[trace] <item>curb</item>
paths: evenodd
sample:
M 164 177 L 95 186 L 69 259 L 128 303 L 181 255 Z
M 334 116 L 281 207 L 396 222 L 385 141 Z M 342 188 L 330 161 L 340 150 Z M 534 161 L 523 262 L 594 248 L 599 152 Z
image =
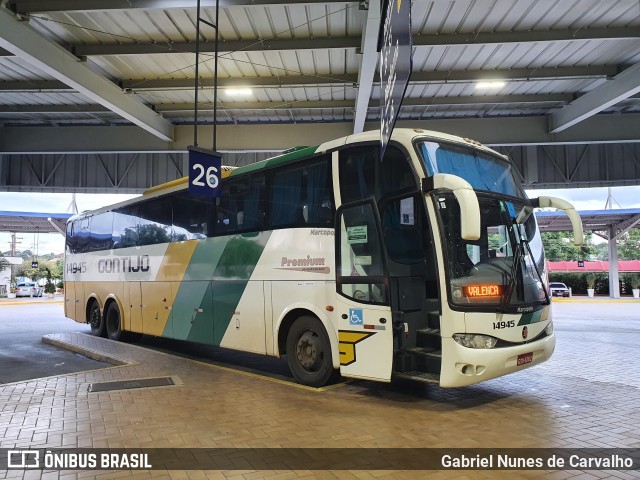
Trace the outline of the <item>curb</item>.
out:
M 36 301 L 18 301 L 11 299 L 0 299 L 0 306 L 10 306 L 33 305 L 64 305 L 64 300 L 54 300 L 48 301 L 49 300 Z
M 632 303 L 640 303 L 640 299 L 636 299 L 630 298 L 621 299 L 601 298 L 602 299 L 594 298 L 587 298 L 589 297 L 579 298 L 581 297 L 575 298 L 555 298 L 551 301 L 554 303 L 583 303 L 587 304 L 594 303 Z
M 129 366 L 138 364 L 134 361 L 124 360 L 121 359 L 90 348 L 76 345 L 54 338 L 49 335 L 44 335 L 42 338 L 42 342 L 50 345 L 71 351 L 82 355 L 97 361 L 108 363 L 117 366 L 121 366 L 125 365 Z

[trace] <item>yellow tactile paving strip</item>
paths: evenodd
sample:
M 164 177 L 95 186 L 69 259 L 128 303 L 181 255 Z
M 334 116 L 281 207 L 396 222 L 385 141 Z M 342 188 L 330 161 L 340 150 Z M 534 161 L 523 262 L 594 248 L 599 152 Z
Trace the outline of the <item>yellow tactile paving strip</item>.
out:
M 388 385 L 358 382 L 325 391 L 297 388 L 287 384 L 138 347 L 81 334 L 55 334 L 50 339 L 78 351 L 85 350 L 125 364 L 109 368 L 0 386 L 0 447 L 181 448 L 213 447 L 292 448 L 468 447 L 507 448 L 530 447 L 640 447 L 639 390 L 629 385 L 610 384 L 602 391 L 587 390 L 591 385 L 582 378 L 556 374 L 557 365 L 547 364 L 525 372 L 464 389 L 446 390 L 419 384 Z M 233 470 L 229 471 L 108 471 L 16 472 L 0 472 L 0 478 L 51 479 L 96 478 L 106 480 L 113 478 L 222 479 L 242 480 L 310 478 L 355 480 L 431 478 L 435 479 L 640 478 L 639 472 L 516 471 L 257 471 Z M 181 379 L 181 386 L 87 393 L 88 384 L 95 382 L 136 379 L 169 375 Z

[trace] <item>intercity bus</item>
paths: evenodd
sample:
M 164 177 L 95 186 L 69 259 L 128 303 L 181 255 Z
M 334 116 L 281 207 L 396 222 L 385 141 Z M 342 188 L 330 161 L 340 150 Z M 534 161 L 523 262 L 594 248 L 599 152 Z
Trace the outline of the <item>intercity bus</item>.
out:
M 572 220 L 575 243 L 583 241 L 581 220 L 569 202 L 549 197 L 528 199 L 508 158 L 472 140 L 419 129 L 396 129 L 381 160 L 379 132 L 360 133 L 312 147 L 298 147 L 281 155 L 243 167 L 222 169 L 221 195 L 216 199 L 190 194 L 186 178 L 149 189 L 142 197 L 72 217 L 67 223 L 65 273 L 65 314 L 74 320 L 89 323 L 93 334 L 119 340 L 128 335 L 145 334 L 286 358 L 296 381 L 314 388 L 326 384 L 335 375 L 386 382 L 397 376 L 452 387 L 470 385 L 539 364 L 550 357 L 555 347 L 547 275 L 541 238 L 533 210 L 538 207 L 563 208 Z

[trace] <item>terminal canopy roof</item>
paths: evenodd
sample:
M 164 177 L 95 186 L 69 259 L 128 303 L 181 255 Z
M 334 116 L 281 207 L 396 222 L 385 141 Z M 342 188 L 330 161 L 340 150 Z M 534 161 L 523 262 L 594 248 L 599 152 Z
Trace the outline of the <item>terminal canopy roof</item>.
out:
M 613 210 L 601 210 L 579 211 L 585 231 L 605 232 L 612 227 L 621 226 L 620 230 L 636 227 L 640 224 L 640 209 L 615 209 Z M 572 231 L 571 223 L 568 216 L 563 211 L 536 212 L 537 223 L 542 231 Z
M 29 233 L 33 232 L 44 233 L 56 232 L 64 235 L 66 222 L 73 214 L 65 213 L 48 213 L 26 212 L 0 211 L 0 231 Z

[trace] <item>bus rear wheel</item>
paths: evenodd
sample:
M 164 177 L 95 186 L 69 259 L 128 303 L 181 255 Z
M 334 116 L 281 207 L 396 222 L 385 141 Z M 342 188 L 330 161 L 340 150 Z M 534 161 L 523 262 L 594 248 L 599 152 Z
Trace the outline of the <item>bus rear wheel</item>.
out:
M 109 339 L 116 341 L 121 340 L 123 332 L 122 331 L 121 318 L 118 305 L 115 301 L 112 301 L 107 309 L 106 316 L 105 314 L 107 335 Z
M 335 372 L 333 368 L 330 342 L 323 325 L 318 319 L 310 316 L 302 316 L 295 321 L 288 332 L 286 347 L 287 360 L 292 373 L 297 381 L 301 384 L 317 388 L 326 385 Z
M 93 300 L 89 308 L 88 323 L 90 324 L 91 330 L 92 335 L 97 336 L 104 336 L 104 329 L 105 331 L 104 323 L 104 319 L 101 313 L 100 307 L 97 301 Z

